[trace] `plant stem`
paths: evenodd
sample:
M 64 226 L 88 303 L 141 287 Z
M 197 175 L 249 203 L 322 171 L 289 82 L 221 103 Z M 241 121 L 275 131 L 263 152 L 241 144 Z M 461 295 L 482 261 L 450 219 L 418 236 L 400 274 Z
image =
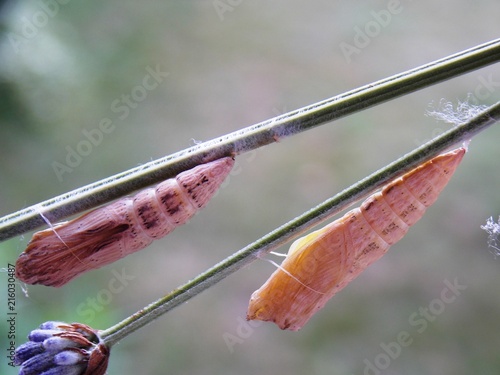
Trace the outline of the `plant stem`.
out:
M 126 336 L 170 310 L 210 287 L 241 268 L 273 250 L 290 240 L 295 238 L 315 225 L 330 218 L 356 201 L 361 199 L 388 182 L 419 165 L 457 143 L 469 140 L 476 134 L 500 120 L 500 101 L 473 118 L 469 121 L 450 130 L 362 180 L 345 190 L 245 247 L 180 287 L 112 327 L 101 332 L 101 336 L 107 345 L 111 346 Z
M 0 219 L 0 242 L 27 232 L 46 224 L 41 214 L 54 223 L 72 215 L 98 206 L 145 187 L 172 177 L 199 164 L 227 156 L 234 156 L 280 140 L 325 123 L 443 81 L 491 64 L 500 60 L 500 38 L 492 41 L 396 75 L 364 86 L 325 100 L 206 142 L 80 188 L 8 215 Z

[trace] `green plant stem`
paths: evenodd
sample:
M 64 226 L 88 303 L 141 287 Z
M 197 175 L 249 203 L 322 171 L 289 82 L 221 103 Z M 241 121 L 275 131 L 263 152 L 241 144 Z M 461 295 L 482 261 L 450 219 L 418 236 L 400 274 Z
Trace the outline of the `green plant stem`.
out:
M 326 220 L 355 202 L 361 199 L 388 182 L 435 156 L 457 143 L 469 140 L 476 134 L 500 120 L 500 101 L 469 121 L 450 130 L 362 180 L 328 200 L 285 224 L 227 258 L 187 283 L 179 287 L 170 293 L 114 326 L 101 332 L 101 336 L 107 345 L 111 346 L 129 334 L 152 321 L 158 317 L 210 287 L 241 268 L 308 230 L 318 223 Z
M 234 156 L 263 146 L 353 113 L 488 65 L 500 60 L 500 38 L 388 78 L 364 86 L 345 93 L 240 130 L 195 146 L 80 188 L 8 215 L 0 219 L 0 242 L 45 225 L 40 213 L 53 223 L 77 213 L 93 208 L 150 185 L 161 182 L 197 165 L 226 156 Z

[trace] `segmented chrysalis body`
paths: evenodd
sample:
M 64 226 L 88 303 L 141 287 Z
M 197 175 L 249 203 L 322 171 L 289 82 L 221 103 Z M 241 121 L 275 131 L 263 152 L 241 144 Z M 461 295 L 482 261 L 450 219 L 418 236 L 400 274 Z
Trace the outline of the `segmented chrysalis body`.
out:
M 92 211 L 76 219 L 58 224 L 51 228 L 35 233 L 26 250 L 20 254 L 16 264 L 16 274 L 19 279 L 29 284 L 40 284 L 59 287 L 81 274 L 90 270 L 99 268 L 146 247 L 154 240 L 163 237 L 179 226 L 187 222 L 197 211 L 205 206 L 230 172 L 234 163 L 233 158 L 227 157 L 209 163 L 200 165 L 163 182 L 154 187 L 145 189 L 134 196 L 121 199 Z
M 285 260 L 260 289 L 252 294 L 249 304 L 247 320 L 273 321 L 282 329 L 298 330 L 338 292 L 387 251 L 389 247 L 402 238 L 411 226 L 421 218 L 427 208 L 435 202 L 439 194 L 447 184 L 464 155 L 466 149 L 460 148 L 436 157 L 388 184 L 379 192 L 366 199 L 360 207 L 350 211 L 341 218 L 321 229 L 295 241 L 292 245 Z

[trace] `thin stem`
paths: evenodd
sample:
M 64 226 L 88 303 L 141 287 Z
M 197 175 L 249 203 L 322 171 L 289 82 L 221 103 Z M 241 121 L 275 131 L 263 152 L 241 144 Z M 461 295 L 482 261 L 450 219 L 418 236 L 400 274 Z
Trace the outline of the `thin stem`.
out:
M 277 141 L 353 113 L 491 64 L 500 60 L 500 38 L 399 74 L 367 85 L 345 93 L 240 130 L 195 146 L 80 188 L 8 215 L 0 219 L 0 241 L 8 239 L 45 225 L 41 212 L 49 220 L 55 222 L 72 215 L 98 206 L 145 187 L 172 177 L 185 170 L 190 169 L 199 164 L 230 155 L 234 156 Z
M 126 336 L 170 310 L 200 293 L 251 262 L 266 254 L 321 222 L 326 220 L 355 202 L 366 196 L 383 185 L 456 144 L 470 139 L 476 134 L 500 120 L 500 101 L 469 121 L 450 130 L 362 180 L 307 212 L 285 224 L 227 258 L 182 286 L 119 323 L 100 333 L 107 345 L 111 346 Z

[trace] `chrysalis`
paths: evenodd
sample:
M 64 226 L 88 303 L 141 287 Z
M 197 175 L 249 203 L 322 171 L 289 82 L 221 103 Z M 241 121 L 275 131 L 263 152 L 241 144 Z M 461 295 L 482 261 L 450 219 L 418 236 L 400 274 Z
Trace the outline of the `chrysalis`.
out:
M 163 182 L 154 187 L 143 190 L 133 197 L 127 197 L 116 201 L 106 206 L 101 207 L 71 221 L 60 223 L 51 228 L 35 233 L 26 250 L 20 254 L 16 264 L 16 274 L 19 279 L 29 284 L 40 284 L 59 287 L 81 274 L 90 270 L 99 268 L 146 247 L 154 240 L 163 237 L 179 226 L 187 222 L 197 211 L 205 206 L 232 169 L 234 162 L 233 158 L 227 157 L 209 163 L 200 165 Z
M 388 184 L 379 192 L 371 196 L 358 208 L 350 211 L 341 218 L 321 229 L 295 241 L 292 245 L 280 269 L 276 270 L 261 288 L 252 294 L 249 304 L 247 320 L 273 321 L 282 329 L 298 330 L 338 292 L 387 251 L 390 246 L 398 241 L 407 233 L 408 229 L 422 217 L 427 207 L 433 204 L 454 173 L 466 150 L 460 148 L 436 157 Z

